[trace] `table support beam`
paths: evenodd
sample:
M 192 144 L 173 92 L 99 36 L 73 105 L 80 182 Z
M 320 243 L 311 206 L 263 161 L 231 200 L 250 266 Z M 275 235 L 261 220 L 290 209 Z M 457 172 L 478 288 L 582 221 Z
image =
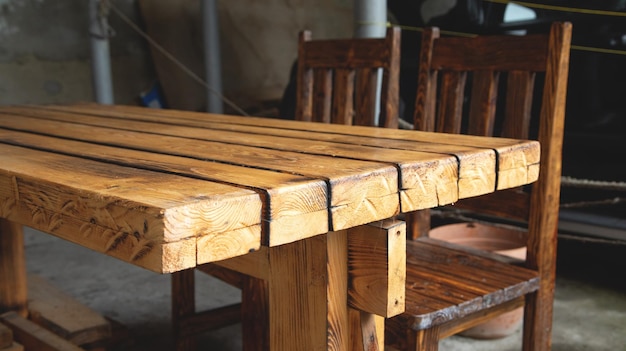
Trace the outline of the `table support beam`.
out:
M 270 323 L 270 351 L 300 350 L 325 350 L 344 351 L 349 349 L 348 311 L 347 302 L 347 231 L 339 231 L 313 237 L 293 243 L 270 248 L 269 258 L 272 272 L 269 285 Z

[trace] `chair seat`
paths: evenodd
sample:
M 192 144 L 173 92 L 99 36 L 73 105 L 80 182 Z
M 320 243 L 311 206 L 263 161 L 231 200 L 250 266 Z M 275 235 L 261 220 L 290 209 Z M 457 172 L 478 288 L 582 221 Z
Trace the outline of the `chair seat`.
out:
M 406 309 L 405 313 L 397 317 L 415 330 L 426 329 L 479 312 L 518 298 L 538 289 L 540 280 L 539 273 L 511 263 L 513 259 L 499 255 L 425 237 L 414 241 L 407 241 L 407 254 Z

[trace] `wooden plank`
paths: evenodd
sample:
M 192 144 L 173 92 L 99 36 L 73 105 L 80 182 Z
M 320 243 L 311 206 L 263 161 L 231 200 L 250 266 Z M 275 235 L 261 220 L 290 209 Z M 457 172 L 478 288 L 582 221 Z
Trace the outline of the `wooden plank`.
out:
M 349 281 L 348 286 L 349 302 L 352 308 L 385 317 L 392 317 L 405 311 L 406 255 L 406 225 L 403 221 L 388 220 L 348 229 L 348 267 Z
M 3 125 L 15 127 L 20 124 L 26 130 L 43 132 L 44 127 L 48 133 L 58 136 L 72 138 L 80 138 L 86 141 L 114 145 L 118 147 L 144 150 L 168 154 L 175 150 L 179 155 L 249 167 L 299 174 L 306 177 L 324 179 L 331 188 L 329 192 L 331 209 L 331 229 L 342 229 L 390 217 L 398 213 L 399 207 L 397 196 L 398 190 L 398 178 L 396 169 L 393 165 L 326 156 L 306 154 L 301 152 L 283 151 L 234 144 L 226 142 L 217 142 L 198 140 L 188 135 L 184 138 L 161 135 L 157 138 L 150 134 L 138 132 L 106 129 L 76 124 L 49 122 L 38 120 L 42 125 L 28 126 L 28 117 L 23 117 L 13 121 L 5 116 L 0 116 Z M 270 238 L 270 246 L 292 241 L 300 238 Z M 297 145 L 302 144 L 302 140 L 293 139 L 290 144 Z M 187 128 L 188 133 L 202 130 Z M 341 162 L 343 167 L 336 167 L 337 162 Z M 354 186 L 355 182 L 359 183 L 358 187 Z
M 197 270 L 214 277 L 230 285 L 239 289 L 242 289 L 246 275 L 217 265 L 213 263 L 200 265 L 196 267 Z
M 23 345 L 13 342 L 13 343 L 5 348 L 2 348 L 0 351 L 24 351 L 24 349 Z
M 28 278 L 28 297 L 29 319 L 48 330 L 77 345 L 82 345 L 104 341 L 112 336 L 110 323 L 99 313 L 86 306 L 51 284 L 41 277 L 30 274 Z
M 85 158 L 96 159 L 126 166 L 146 169 L 159 172 L 167 172 L 199 179 L 235 184 L 247 187 L 252 187 L 267 204 L 264 221 L 276 238 L 275 243 L 280 239 L 284 241 L 293 240 L 294 231 L 300 236 L 310 236 L 326 232 L 328 228 L 324 226 L 303 224 L 324 223 L 328 221 L 326 185 L 324 181 L 291 174 L 251 168 L 244 168 L 228 164 L 204 161 L 199 159 L 132 149 L 125 149 L 108 146 L 75 141 L 0 129 L 0 141 L 79 156 Z M 198 262 L 210 262 L 221 256 L 205 250 L 199 250 L 202 254 Z M 205 232 L 200 242 L 209 240 L 208 244 L 214 244 L 209 239 L 215 239 Z M 212 245 L 214 249 L 220 245 Z
M 0 197 L 3 205 L 0 209 L 0 216 L 61 237 L 87 247 L 158 272 L 168 272 L 196 266 L 196 234 L 210 232 L 231 237 L 227 233 L 243 228 L 257 226 L 258 242 L 253 244 L 252 249 L 260 247 L 261 202 L 257 194 L 249 190 L 161 173 L 151 172 L 0 144 Z M 230 252 L 228 256 L 247 253 L 250 247 L 236 252 Z M 31 175 L 45 176 L 44 181 Z
M 451 336 L 475 326 L 479 325 L 492 319 L 497 316 L 524 306 L 524 298 L 522 297 L 497 305 L 487 310 L 483 310 L 467 316 L 445 324 L 440 327 L 440 338 Z
M 27 316 L 27 293 L 26 266 L 24 254 L 24 242 L 23 229 L 21 225 L 7 219 L 3 218 L 0 210 L 0 312 L 15 311 L 22 316 Z M 0 200 L 3 196 L 0 192 Z M 4 202 L 3 207 L 8 206 Z
M 336 39 L 320 41 L 309 41 L 304 44 L 307 49 L 303 52 L 307 55 L 301 59 L 306 62 L 308 67 L 325 68 L 343 68 L 352 69 L 375 66 L 388 67 L 388 44 L 384 38 L 365 42 L 353 39 Z M 379 55 L 377 58 L 373 55 Z
M 493 148 L 503 147 L 528 143 L 517 139 L 485 137 L 460 134 L 451 134 L 442 139 L 441 134 L 412 130 L 402 130 L 362 126 L 348 126 L 337 124 L 330 124 L 251 117 L 211 114 L 185 111 L 150 109 L 135 106 L 119 105 L 78 104 L 74 105 L 34 105 L 28 106 L 27 111 L 38 109 L 48 111 L 60 111 L 76 113 L 83 115 L 98 115 L 137 120 L 152 121 L 167 121 L 172 125 L 187 125 L 191 123 L 199 123 L 206 122 L 248 126 L 255 126 L 265 128 L 269 133 L 273 130 L 284 130 L 305 131 L 321 133 L 330 133 L 357 136 L 362 136 L 377 139 L 386 139 L 403 140 L 424 142 L 447 145 L 467 146 Z M 14 111 L 13 107 L 3 107 L 3 111 Z M 534 157 L 535 161 L 539 160 L 538 152 Z M 319 135 L 316 134 L 310 137 L 314 138 Z
M 473 147 L 441 145 L 430 143 L 419 143 L 385 139 L 369 138 L 365 142 L 362 138 L 333 134 L 310 133 L 305 131 L 297 131 L 233 125 L 230 131 L 226 129 L 229 125 L 221 123 L 195 122 L 190 124 L 197 129 L 184 126 L 173 126 L 166 131 L 170 135 L 215 141 L 231 144 L 249 145 L 269 149 L 292 151 L 314 155 L 321 155 L 377 162 L 387 162 L 391 160 L 397 164 L 401 172 L 401 193 L 405 193 L 402 211 L 411 211 L 455 202 L 459 198 L 458 179 L 460 175 L 463 186 L 470 185 L 467 189 L 463 188 L 461 195 L 465 197 L 494 191 L 496 162 L 494 152 L 490 149 L 477 149 Z M 42 118 L 84 123 L 115 128 L 121 123 L 119 119 L 103 118 L 59 113 L 15 110 Z M 162 133 L 163 124 L 134 122 L 125 119 L 124 126 L 133 130 L 154 133 Z M 31 124 L 19 127 L 16 122 L 4 121 L 8 125 L 26 129 L 31 128 Z M 209 128 L 216 128 L 220 132 L 210 133 L 196 127 Z M 315 143 L 301 143 L 304 138 L 319 141 Z M 488 160 L 476 163 L 477 158 L 487 158 Z M 438 168 L 438 173 L 432 173 L 432 168 Z M 53 124 L 45 130 L 53 130 Z M 107 139 L 109 143 L 114 141 Z
M 216 265 L 222 267 L 230 269 L 256 278 L 268 280 L 270 276 L 269 250 L 266 246 L 262 246 L 258 251 L 252 252 L 246 255 L 235 257 L 220 261 L 215 262 Z
M 13 344 L 13 337 L 12 330 L 8 328 L 8 327 L 1 323 L 0 324 L 0 349 L 2 349 L 7 348 Z
M 458 160 L 459 178 L 463 179 L 460 189 L 459 198 L 470 197 L 492 192 L 495 186 L 496 172 L 500 188 L 511 187 L 515 184 L 526 184 L 527 179 L 536 179 L 537 174 L 539 145 L 535 143 L 528 145 L 517 140 L 501 138 L 497 139 L 463 135 L 447 135 L 443 139 L 440 135 L 415 131 L 397 131 L 399 134 L 378 131 L 379 128 L 359 128 L 347 130 L 342 126 L 311 123 L 302 123 L 294 125 L 288 121 L 281 123 L 270 121 L 264 124 L 253 118 L 249 122 L 234 116 L 212 115 L 208 120 L 206 113 L 201 120 L 197 114 L 181 114 L 174 111 L 168 115 L 158 111 L 142 114 L 134 108 L 109 111 L 96 107 L 94 111 L 84 107 L 53 107 L 53 109 L 104 115 L 123 118 L 127 126 L 129 118 L 170 124 L 175 114 L 175 125 L 167 132 L 180 135 L 181 131 L 175 127 L 180 125 L 217 129 L 221 133 L 211 133 L 212 140 L 250 140 L 249 133 L 295 138 L 299 140 L 303 138 L 336 142 L 344 144 L 383 147 L 384 151 L 362 149 L 357 155 L 353 151 L 351 156 L 359 159 L 376 161 L 385 157 L 392 149 L 396 149 L 435 153 L 441 158 L 442 154 L 455 156 Z M 45 117 L 50 118 L 112 126 L 119 123 L 108 119 L 94 119 L 80 115 L 71 116 L 50 114 Z M 138 130 L 162 130 L 162 124 L 149 125 L 135 124 L 132 128 Z M 495 158 L 491 163 L 475 162 L 478 155 Z M 298 149 L 305 152 L 338 152 L 329 150 Z M 270 143 L 274 138 L 268 138 L 263 147 L 281 147 Z M 440 204 L 447 204 L 457 200 L 443 197 Z M 407 211 L 428 207 L 418 207 L 407 204 Z M 225 134 L 224 131 L 236 131 L 243 134 Z M 422 194 L 409 197 L 413 199 L 424 198 Z M 299 146 L 306 148 L 308 143 L 298 143 Z M 523 150 L 523 156 L 517 155 L 518 150 Z M 406 178 L 416 177 L 409 173 Z M 402 189 L 411 189 L 403 185 Z M 446 194 L 440 190 L 439 194 Z M 496 156 L 498 164 L 496 169 Z M 32 109 L 28 113 L 33 114 Z
M 85 351 L 77 346 L 55 334 L 20 316 L 14 312 L 8 312 L 0 316 L 0 321 L 12 329 L 16 341 L 22 345 L 26 350 L 49 351 Z

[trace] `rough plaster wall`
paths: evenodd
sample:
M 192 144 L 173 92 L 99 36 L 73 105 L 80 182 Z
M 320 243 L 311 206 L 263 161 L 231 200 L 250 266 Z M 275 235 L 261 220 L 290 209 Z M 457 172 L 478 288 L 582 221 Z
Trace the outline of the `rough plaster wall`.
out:
M 0 104 L 39 103 L 60 103 L 93 100 L 90 61 L 87 0 L 0 0 Z M 222 0 L 218 2 L 221 37 L 223 88 L 225 94 L 245 107 L 260 101 L 279 99 L 289 79 L 289 70 L 297 51 L 297 33 L 304 29 L 312 29 L 314 38 L 347 37 L 352 35 L 352 0 L 260 0 L 230 1 Z M 131 103 L 156 79 L 149 50 L 146 43 L 115 15 L 111 13 L 109 20 L 117 34 L 110 40 L 115 103 Z M 136 22 L 140 20 L 136 0 L 115 0 L 114 4 Z M 199 0 L 178 0 L 186 7 L 197 8 L 195 22 L 200 23 Z M 196 72 L 203 77 L 204 72 Z
M 298 32 L 305 29 L 312 30 L 314 38 L 328 38 L 351 37 L 353 32 L 353 0 L 267 0 L 227 1 L 219 1 L 223 75 L 224 89 L 240 100 L 254 98 L 261 100 L 270 100 L 280 98 L 289 78 L 289 70 L 297 54 L 297 42 Z
M 88 28 L 88 9 L 86 0 L 0 0 L 0 104 L 41 103 L 60 103 L 82 101 L 93 101 L 90 61 L 90 46 Z M 136 35 L 115 16 L 111 16 L 110 24 L 116 30 L 116 35 L 111 40 L 111 51 L 112 69 L 115 100 L 119 103 L 132 103 L 141 91 L 147 88 L 155 78 L 143 39 Z M 132 0 L 116 0 L 115 4 L 129 16 L 136 19 L 137 14 Z

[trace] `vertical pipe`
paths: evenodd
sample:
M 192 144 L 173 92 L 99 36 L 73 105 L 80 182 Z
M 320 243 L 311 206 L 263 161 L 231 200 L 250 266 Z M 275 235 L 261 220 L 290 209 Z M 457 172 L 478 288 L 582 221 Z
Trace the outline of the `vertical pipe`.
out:
M 223 113 L 223 105 L 220 96 L 222 92 L 221 66 L 220 53 L 219 28 L 218 15 L 217 11 L 216 0 L 202 0 L 202 11 L 204 42 L 204 63 L 206 71 L 206 80 L 208 85 L 207 92 L 207 111 L 214 113 Z
M 357 38 L 380 37 L 384 37 L 386 32 L 387 12 L 387 0 L 355 0 L 354 7 L 354 17 L 355 21 L 354 36 Z
M 387 0 L 355 0 L 354 5 L 354 38 L 375 38 L 384 37 L 386 32 L 387 12 Z M 378 126 L 379 121 L 380 107 L 380 96 L 382 81 L 382 71 L 379 70 L 378 74 L 377 93 L 378 98 L 376 102 L 375 122 Z
M 94 95 L 97 102 L 103 104 L 113 104 L 113 88 L 111 74 L 108 34 L 108 24 L 105 11 L 103 11 L 104 5 L 103 0 L 89 0 L 89 20 L 91 40 L 91 63 L 93 83 Z

